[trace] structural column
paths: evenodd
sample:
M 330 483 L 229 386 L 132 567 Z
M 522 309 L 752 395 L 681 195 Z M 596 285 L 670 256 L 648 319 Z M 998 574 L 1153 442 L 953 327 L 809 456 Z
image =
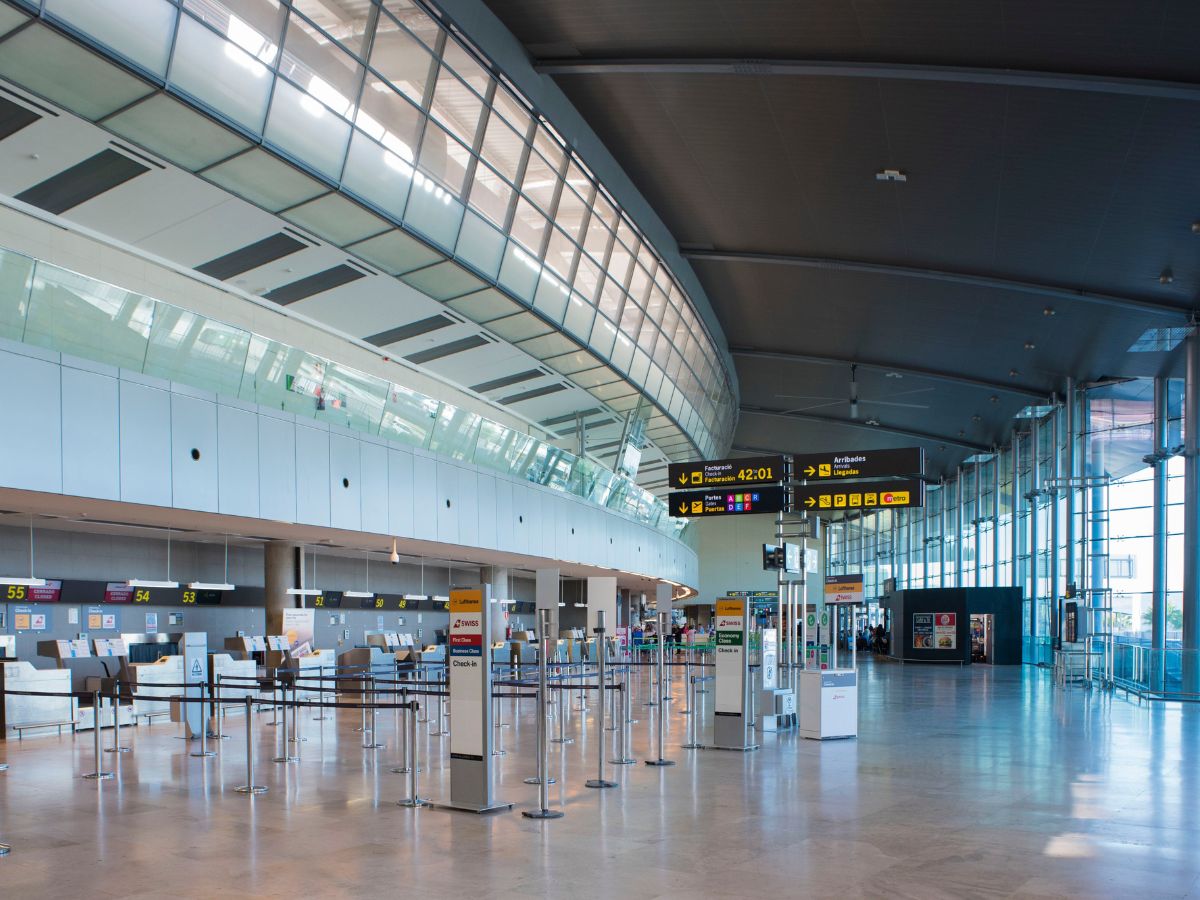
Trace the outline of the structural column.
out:
M 992 471 L 992 583 L 992 587 L 1000 587 L 1000 533 L 999 529 L 1000 509 L 1000 475 L 1001 453 L 1000 448 L 994 446 L 993 450 Z
M 1181 645 L 1184 651 L 1183 691 L 1195 694 L 1200 683 L 1200 665 L 1195 657 L 1200 649 L 1200 609 L 1197 604 L 1200 593 L 1200 432 L 1200 334 L 1194 329 L 1186 341 L 1186 378 L 1184 408 L 1185 464 L 1183 542 L 1184 548 Z
M 946 588 L 946 556 L 947 518 L 948 509 L 947 500 L 948 485 L 943 478 L 940 485 L 939 493 L 940 501 L 938 556 L 939 562 L 939 573 L 938 584 L 939 588 Z
M 267 633 L 273 635 L 283 634 L 283 620 L 284 610 L 294 608 L 296 599 L 286 591 L 300 586 L 296 576 L 298 569 L 302 570 L 302 551 L 298 545 L 286 542 L 272 541 L 265 544 L 264 551 L 264 591 Z M 296 563 L 299 554 L 301 563 Z
M 955 481 L 955 530 L 956 534 L 955 545 L 955 586 L 960 588 L 964 586 L 963 570 L 964 556 L 964 509 L 963 470 L 960 465 L 957 470 Z
M 1061 413 L 1061 406 L 1055 402 L 1051 420 L 1052 431 L 1051 464 L 1051 481 L 1054 486 L 1049 493 L 1050 503 L 1049 546 L 1049 585 L 1051 610 L 1050 631 L 1052 642 L 1056 644 L 1061 640 L 1063 611 L 1059 577 L 1060 543 L 1059 495 L 1061 490 L 1059 483 L 1061 470 L 1060 461 L 1060 434 L 1059 421 Z
M 929 572 L 928 574 L 929 560 L 928 546 L 929 538 L 929 507 L 927 503 L 922 509 L 921 526 L 921 554 L 922 576 L 922 588 L 928 589 L 929 585 Z
M 1020 519 L 1021 501 L 1020 478 L 1021 440 L 1020 433 L 1014 430 L 1012 440 L 1012 478 L 1010 484 L 1011 525 L 1010 532 L 1010 573 L 1012 587 L 1023 587 L 1023 577 L 1019 566 L 1020 544 Z
M 1029 635 L 1031 639 L 1036 638 L 1038 631 L 1038 593 L 1039 589 L 1038 570 L 1038 552 L 1039 540 L 1038 517 L 1038 502 L 1040 478 L 1040 420 L 1035 417 L 1031 421 L 1029 504 L 1029 543 L 1028 576 L 1030 603 L 1030 612 Z M 1035 662 L 1040 662 L 1035 650 Z
M 1066 396 L 1065 411 L 1065 429 L 1067 434 L 1066 453 L 1066 478 L 1070 480 L 1066 492 L 1065 512 L 1066 522 L 1064 542 L 1065 546 L 1065 584 L 1078 586 L 1077 565 L 1078 557 L 1076 515 L 1076 480 L 1079 476 L 1078 451 L 1078 399 L 1074 378 L 1067 378 L 1065 389 Z
M 1166 579 L 1167 549 L 1167 439 L 1168 422 L 1167 391 L 1168 383 L 1166 377 L 1157 377 L 1154 381 L 1154 411 L 1153 430 L 1154 444 L 1152 458 L 1153 482 L 1152 517 L 1153 522 L 1152 577 L 1152 605 L 1151 609 L 1152 649 L 1159 652 L 1165 647 L 1167 591 Z

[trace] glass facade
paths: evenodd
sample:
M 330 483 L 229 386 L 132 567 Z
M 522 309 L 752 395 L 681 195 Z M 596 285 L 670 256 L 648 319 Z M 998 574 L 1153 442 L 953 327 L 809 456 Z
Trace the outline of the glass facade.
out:
M 382 437 L 569 493 L 690 543 L 688 521 L 670 517 L 666 503 L 629 480 L 592 462 L 506 426 L 398 384 L 262 336 L 8 250 L 0 249 L 0 337 L 138 372 Z
M 453 35 L 433 9 L 408 0 L 366 0 L 351 5 L 298 0 L 142 0 L 132 3 L 43 0 L 45 14 L 200 108 L 438 248 L 588 348 L 658 405 L 661 421 L 650 423 L 650 434 L 672 458 L 719 455 L 728 446 L 736 419 L 736 397 L 718 345 L 668 266 L 571 147 L 478 52 Z M 200 174 L 277 212 L 300 201 L 276 178 L 250 174 L 251 159 L 239 157 Z M 195 147 L 157 133 L 145 146 L 200 172 Z M 132 140 L 153 129 L 122 113 L 119 125 Z M 569 377 L 572 353 L 544 360 Z M 690 441 L 659 429 L 673 422 Z

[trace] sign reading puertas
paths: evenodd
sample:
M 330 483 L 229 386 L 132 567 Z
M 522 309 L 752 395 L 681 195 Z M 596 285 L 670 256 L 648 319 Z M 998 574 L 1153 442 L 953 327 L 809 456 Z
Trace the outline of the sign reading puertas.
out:
M 736 515 L 762 513 L 776 513 L 784 509 L 786 494 L 784 488 L 778 485 L 769 485 L 755 488 L 674 492 L 669 496 L 672 515 L 683 517 L 708 517 L 720 515 Z

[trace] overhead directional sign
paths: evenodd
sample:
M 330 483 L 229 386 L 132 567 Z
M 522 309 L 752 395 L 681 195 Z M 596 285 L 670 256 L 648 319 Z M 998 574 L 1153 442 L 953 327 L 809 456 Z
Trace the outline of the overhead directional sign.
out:
M 807 485 L 794 488 L 794 509 L 799 510 L 825 511 L 920 507 L 924 505 L 924 483 L 916 478 L 834 485 Z
M 890 449 L 796 455 L 794 459 L 794 478 L 811 481 L 914 475 L 924 474 L 924 448 L 896 448 Z
M 782 486 L 773 485 L 758 488 L 677 492 L 672 494 L 669 501 L 672 514 L 679 517 L 708 517 L 720 515 L 737 515 L 763 513 L 777 513 L 784 508 L 786 493 Z
M 785 462 L 783 456 L 769 456 L 679 463 L 670 463 L 669 468 L 669 484 L 672 490 L 708 487 L 733 487 L 746 485 L 763 484 L 782 481 L 785 476 Z

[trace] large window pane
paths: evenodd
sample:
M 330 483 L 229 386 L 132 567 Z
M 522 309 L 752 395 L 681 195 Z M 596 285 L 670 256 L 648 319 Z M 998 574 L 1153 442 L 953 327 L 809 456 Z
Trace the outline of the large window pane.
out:
M 551 212 L 555 193 L 557 189 L 558 181 L 555 169 L 536 152 L 530 152 L 528 156 L 528 160 L 521 187 L 523 193 L 534 201 L 544 211 Z
M 129 59 L 160 75 L 165 75 L 176 12 L 175 8 L 162 0 L 47 0 L 46 11 L 63 19 Z
M 307 94 L 285 81 L 279 79 L 273 96 L 265 136 L 287 152 L 333 178 L 340 176 L 351 128 L 347 121 L 335 115 Z
M 568 187 L 561 191 L 555 216 L 556 223 L 577 241 L 580 239 L 581 233 L 588 211 L 583 199 Z
M 387 21 L 387 17 L 381 15 L 380 24 L 373 42 L 369 64 L 416 104 L 423 105 L 432 71 L 433 57 L 424 46 L 406 31 Z
M 514 192 L 511 186 L 495 172 L 483 163 L 478 163 L 475 169 L 470 197 L 470 204 L 497 225 L 503 228 L 506 224 L 508 209 Z
M 556 228 L 551 228 L 551 234 L 546 256 L 546 263 L 563 279 L 570 278 L 575 259 L 578 254 L 578 249 L 575 243 L 564 233 Z
M 434 48 L 441 31 L 437 23 L 411 0 L 384 0 L 383 7 L 406 29 L 417 37 L 430 48 Z M 394 24 L 388 22 L 389 27 L 395 28 Z M 383 22 L 385 17 L 381 17 L 381 27 Z
M 532 119 L 527 110 L 515 100 L 503 89 L 497 89 L 493 101 L 493 108 L 503 116 L 512 127 L 523 137 L 528 136 L 532 123 Z
M 413 174 L 413 167 L 396 154 L 372 140 L 361 132 L 354 132 L 342 177 L 343 186 L 393 216 L 403 217 Z
M 499 117 L 493 114 L 489 116 L 481 148 L 481 156 L 509 180 L 515 183 L 526 145 L 520 136 Z
M 540 255 L 542 243 L 547 225 L 547 221 L 544 215 L 528 201 L 523 197 L 518 199 L 511 235 L 522 243 L 533 255 Z
M 602 277 L 601 268 L 587 256 L 580 256 L 578 263 L 574 286 L 577 292 L 590 302 L 594 302 Z
M 598 263 L 603 263 L 613 234 L 604 225 L 601 219 L 593 214 L 584 243 L 584 247 Z
M 143 372 L 146 374 L 237 397 L 251 336 L 248 332 L 163 303 L 157 303 Z
M 362 75 L 362 67 L 347 53 L 333 43 L 300 16 L 292 15 L 289 20 L 285 44 L 279 71 L 312 97 L 341 116 L 352 118 L 357 101 Z
M 25 320 L 28 310 L 34 264 L 32 259 L 7 250 L 0 250 L 0 337 L 21 341 L 25 327 Z
M 409 164 L 415 162 L 417 141 L 423 116 L 415 106 L 395 91 L 386 82 L 369 72 L 355 120 L 357 127 L 386 148 L 402 161 Z
M 190 17 L 182 16 L 169 75 L 170 81 L 202 102 L 240 124 L 256 132 L 261 130 L 271 83 L 270 74 L 259 58 L 274 58 L 276 46 L 235 17 L 230 17 L 228 27 L 230 36 L 238 35 L 241 43 L 260 48 L 253 55 L 235 42 L 224 40 Z
M 485 95 L 492 79 L 486 69 L 479 63 L 477 59 L 454 40 L 447 39 L 443 53 L 443 62 L 449 65 L 460 78 L 468 84 L 481 96 Z
M 432 177 L 438 185 L 456 197 L 461 196 L 463 191 L 467 165 L 470 159 L 469 151 L 434 122 L 428 122 L 422 142 L 419 165 L 423 172 Z M 439 187 L 427 187 L 426 191 L 438 192 Z
M 439 412 L 429 444 L 429 449 L 454 459 L 463 460 L 470 459 L 474 455 L 476 438 L 482 418 L 476 414 L 444 404 Z
M 439 402 L 418 392 L 393 384 L 386 395 L 379 435 L 417 447 L 426 447 L 438 414 Z
M 522 477 L 536 452 L 538 443 L 533 437 L 488 420 L 482 420 L 473 460 L 476 464 Z
M 328 367 L 322 393 L 323 409 L 322 420 L 373 434 L 379 430 L 382 415 L 390 386 L 386 380 L 330 362 Z
M 372 7 L 366 3 L 326 0 L 292 0 L 292 6 L 301 12 L 341 45 L 356 55 L 361 57 L 364 44 L 364 39 L 372 17 Z
M 484 107 L 480 98 L 447 68 L 442 66 L 439 73 L 431 108 L 434 116 L 452 133 L 468 146 L 474 146 L 481 113 Z

